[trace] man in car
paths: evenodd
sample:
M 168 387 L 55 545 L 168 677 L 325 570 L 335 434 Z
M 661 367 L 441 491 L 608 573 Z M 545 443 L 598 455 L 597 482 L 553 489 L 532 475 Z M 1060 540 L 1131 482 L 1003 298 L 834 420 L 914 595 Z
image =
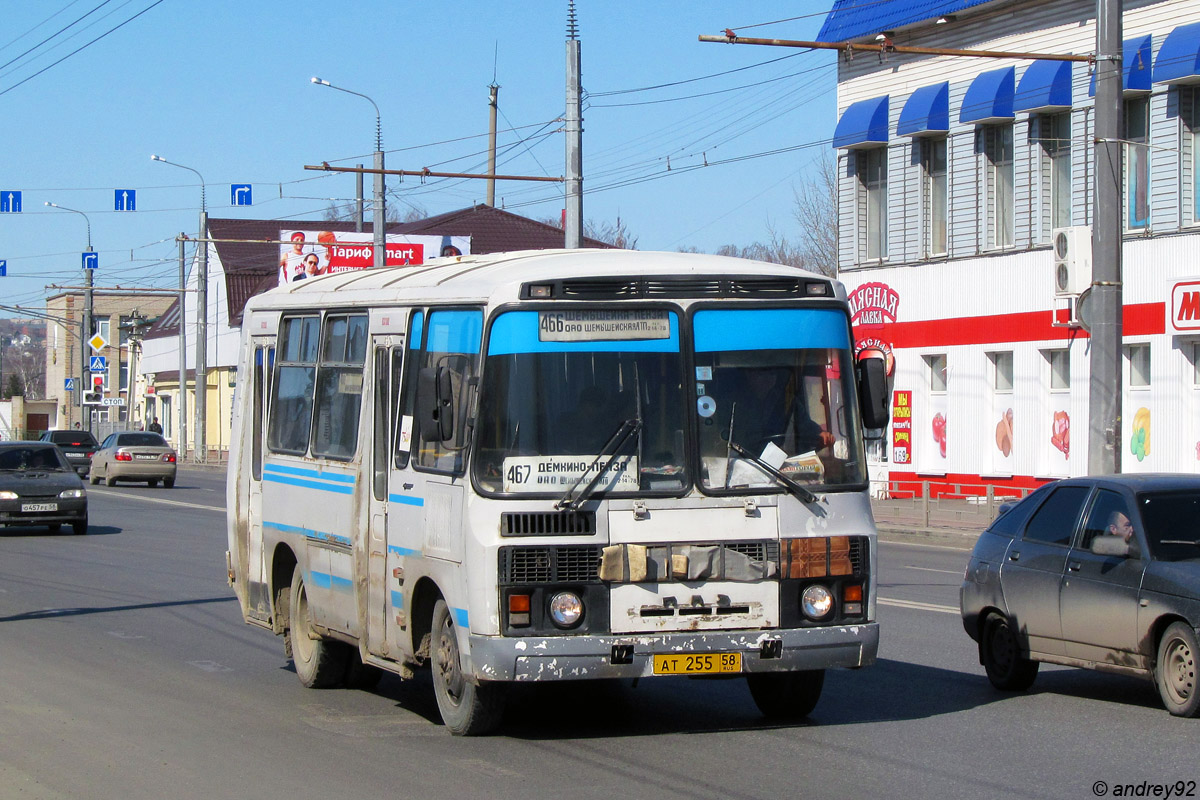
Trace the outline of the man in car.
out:
M 1116 510 L 1111 513 L 1106 533 L 1113 536 L 1120 536 L 1124 542 L 1129 543 L 1132 538 L 1134 533 L 1132 524 L 1128 516 L 1120 511 Z

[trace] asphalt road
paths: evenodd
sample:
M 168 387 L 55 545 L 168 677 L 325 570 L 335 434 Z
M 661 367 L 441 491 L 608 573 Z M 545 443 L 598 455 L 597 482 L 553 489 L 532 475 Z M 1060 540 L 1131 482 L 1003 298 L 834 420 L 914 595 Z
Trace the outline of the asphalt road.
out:
M 284 659 L 281 640 L 241 622 L 224 574 L 224 492 L 220 474 L 186 470 L 175 489 L 90 487 L 92 531 L 87 538 L 16 529 L 0 531 L 0 798 L 313 798 L 346 797 L 473 798 L 676 798 L 929 797 L 1095 797 L 1094 783 L 1105 781 L 1104 797 L 1159 783 L 1200 793 L 1196 748 L 1200 722 L 1169 717 L 1149 683 L 1076 670 L 1045 668 L 1030 693 L 1006 696 L 991 690 L 959 621 L 956 596 L 966 552 L 935 546 L 883 543 L 881 549 L 879 618 L 884 629 L 879 663 L 863 670 L 831 672 L 810 722 L 774 725 L 760 718 L 742 680 L 657 680 L 519 687 L 499 735 L 475 739 L 452 738 L 439 723 L 427 677 L 405 683 L 387 676 L 374 692 L 302 689 Z

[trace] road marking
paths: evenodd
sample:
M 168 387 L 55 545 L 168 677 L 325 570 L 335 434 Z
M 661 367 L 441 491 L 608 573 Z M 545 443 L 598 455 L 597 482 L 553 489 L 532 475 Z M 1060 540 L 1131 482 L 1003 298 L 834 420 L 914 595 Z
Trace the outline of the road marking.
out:
M 956 607 L 895 599 L 885 598 L 877 598 L 877 603 L 883 605 L 957 615 L 960 614 L 960 609 Z
M 103 494 L 115 497 L 129 498 L 146 502 L 163 504 L 224 513 L 226 509 L 222 507 L 205 505 L 161 498 L 149 497 L 125 492 L 101 490 L 90 486 L 89 493 Z
M 879 539 L 879 546 L 888 546 L 911 547 L 949 551 L 969 551 L 972 549 L 974 542 L 967 546 L 941 545 L 912 542 L 903 541 L 899 541 L 892 539 Z
M 948 574 L 959 576 L 963 574 L 963 570 L 947 570 L 941 569 L 920 567 L 912 565 L 903 565 L 901 568 L 921 571 L 925 571 Z

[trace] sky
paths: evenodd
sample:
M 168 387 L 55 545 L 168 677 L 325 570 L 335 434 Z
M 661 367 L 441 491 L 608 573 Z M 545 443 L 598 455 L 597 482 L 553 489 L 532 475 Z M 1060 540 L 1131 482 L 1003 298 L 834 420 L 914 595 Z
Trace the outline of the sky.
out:
M 379 107 L 387 168 L 477 173 L 486 171 L 489 83 L 499 84 L 498 174 L 563 176 L 567 0 L 398 2 L 351 0 L 342 3 L 270 0 L 0 0 L 4 23 L 0 38 L 0 193 L 21 192 L 21 213 L 0 213 L 0 256 L 8 273 L 0 279 L 0 304 L 43 308 L 44 297 L 82 283 L 81 255 L 90 237 L 98 256 L 97 287 L 174 287 L 178 282 L 176 235 L 197 232 L 202 180 L 189 170 L 150 160 L 153 153 L 201 173 L 210 218 L 320 220 L 331 205 L 354 197 L 354 175 L 305 171 L 305 164 L 371 165 L 376 114 L 368 100 L 311 83 L 313 75 L 368 97 Z M 582 54 L 584 219 L 596 225 L 624 222 L 640 250 L 716 249 L 726 244 L 745 246 L 775 235 L 798 241 L 794 191 L 828 155 L 835 121 L 836 62 L 828 51 L 702 43 L 696 37 L 733 28 L 746 37 L 814 39 L 832 0 L 773 3 L 650 0 L 636 4 L 576 0 Z M 486 181 L 388 177 L 388 202 L 402 214 L 434 215 L 485 202 Z M 535 219 L 559 219 L 564 204 L 560 183 L 500 182 L 496 189 L 496 205 Z M 253 206 L 231 206 L 230 185 L 253 184 Z M 136 211 L 115 211 L 117 189 L 136 190 Z M 48 201 L 84 214 L 47 208 Z

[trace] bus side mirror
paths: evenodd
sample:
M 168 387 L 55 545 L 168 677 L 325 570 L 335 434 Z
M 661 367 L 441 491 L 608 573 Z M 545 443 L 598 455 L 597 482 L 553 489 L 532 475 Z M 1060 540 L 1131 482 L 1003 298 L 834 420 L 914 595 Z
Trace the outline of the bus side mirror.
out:
M 419 371 L 418 384 L 420 435 L 422 440 L 444 442 L 448 441 L 453 437 L 454 421 L 454 406 L 453 389 L 450 370 L 444 365 L 423 368 Z
M 885 428 L 889 421 L 888 392 L 885 360 L 880 358 L 865 358 L 858 361 L 858 392 L 863 426 L 868 429 Z

